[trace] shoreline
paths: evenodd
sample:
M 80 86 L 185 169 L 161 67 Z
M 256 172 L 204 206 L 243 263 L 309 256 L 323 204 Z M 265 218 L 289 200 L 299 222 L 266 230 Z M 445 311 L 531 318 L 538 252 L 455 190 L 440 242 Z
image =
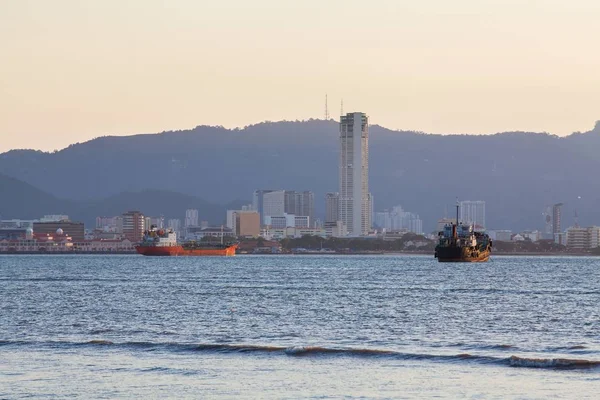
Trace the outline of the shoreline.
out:
M 432 252 L 424 252 L 393 251 L 389 252 L 351 252 L 329 253 L 312 252 L 290 253 L 247 253 L 235 254 L 238 256 L 282 256 L 288 255 L 301 256 L 343 256 L 364 255 L 379 256 L 404 255 L 433 256 Z M 81 251 L 75 252 L 63 252 L 57 251 L 55 252 L 0 252 L 0 256 L 7 255 L 109 255 L 138 255 L 136 251 L 106 252 Z M 541 256 L 564 257 L 598 257 L 599 255 L 584 252 L 578 253 L 546 252 L 503 252 L 501 253 L 492 253 L 490 257 L 499 256 Z

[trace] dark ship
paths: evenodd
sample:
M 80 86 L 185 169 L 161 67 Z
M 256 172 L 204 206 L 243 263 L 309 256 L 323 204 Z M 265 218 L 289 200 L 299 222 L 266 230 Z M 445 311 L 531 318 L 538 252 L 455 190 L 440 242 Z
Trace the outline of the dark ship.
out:
M 458 217 L 459 207 L 457 204 L 457 214 L 456 223 L 447 224 L 444 228 L 438 235 L 439 240 L 435 250 L 435 257 L 440 262 L 484 262 L 488 261 L 491 253 L 492 242 L 488 235 L 483 232 L 476 232 L 472 226 L 460 223 Z

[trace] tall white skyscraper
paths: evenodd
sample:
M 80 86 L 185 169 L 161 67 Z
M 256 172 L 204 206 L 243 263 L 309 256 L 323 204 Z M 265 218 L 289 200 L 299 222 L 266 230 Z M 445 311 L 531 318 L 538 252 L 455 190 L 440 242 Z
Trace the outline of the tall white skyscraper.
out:
M 340 153 L 339 176 L 339 207 L 340 219 L 346 226 L 349 234 L 353 236 L 366 235 L 371 227 L 371 211 L 368 180 L 368 117 L 365 113 L 355 112 L 341 116 L 340 125 Z
M 459 202 L 460 214 L 460 221 L 464 224 L 470 224 L 475 225 L 476 229 L 484 229 L 486 225 L 485 214 L 485 201 L 474 201 L 467 200 Z

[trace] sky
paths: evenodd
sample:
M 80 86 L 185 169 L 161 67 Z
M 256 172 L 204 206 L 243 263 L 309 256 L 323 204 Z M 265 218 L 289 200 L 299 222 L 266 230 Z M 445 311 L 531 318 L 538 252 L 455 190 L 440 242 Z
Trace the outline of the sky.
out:
M 326 93 L 331 117 L 338 119 L 343 98 L 345 112 L 362 111 L 370 115 L 370 122 L 389 128 L 437 133 L 486 134 L 512 130 L 546 132 L 561 135 L 590 130 L 600 117 L 600 54 L 598 50 L 600 2 L 596 0 L 360 0 L 217 0 L 101 0 L 0 0 L 0 152 L 21 147 L 51 151 L 103 135 L 124 135 L 193 128 L 198 125 L 241 127 L 267 120 L 272 121 L 323 118 Z

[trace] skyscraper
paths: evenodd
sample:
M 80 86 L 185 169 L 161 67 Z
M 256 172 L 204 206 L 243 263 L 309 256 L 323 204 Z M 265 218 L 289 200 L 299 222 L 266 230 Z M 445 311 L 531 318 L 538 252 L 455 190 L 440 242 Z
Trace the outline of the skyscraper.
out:
M 552 212 L 552 222 L 553 234 L 555 235 L 561 233 L 561 208 L 563 205 L 563 203 L 558 203 L 553 205 Z
M 460 221 L 464 224 L 468 224 L 475 225 L 476 229 L 484 229 L 486 224 L 485 213 L 485 201 L 476 201 L 467 200 L 459 202 L 460 212 Z
M 349 234 L 353 236 L 366 235 L 371 227 L 371 210 L 369 198 L 368 173 L 368 117 L 365 113 L 355 112 L 340 117 L 340 148 L 339 181 L 339 211 L 340 219 L 346 226 Z
M 263 200 L 264 202 L 264 195 L 271 192 L 273 192 L 276 190 L 255 190 L 253 194 L 253 201 L 252 206 L 253 210 L 257 211 L 260 215 L 261 220 L 263 219 L 264 215 Z
M 285 212 L 291 213 L 290 212 L 298 216 L 308 216 L 311 226 L 314 226 L 315 221 L 314 214 L 314 193 L 311 191 L 304 191 L 302 192 L 293 192 L 295 199 L 294 209 Z
M 314 222 L 314 193 L 311 191 L 305 191 L 301 192 L 285 190 L 256 190 L 254 193 L 253 208 L 260 213 L 261 225 L 265 225 L 266 217 L 278 217 L 287 214 L 291 214 L 299 216 L 308 216 L 311 224 Z
M 335 222 L 339 220 L 339 193 L 335 192 L 330 192 L 325 194 L 326 208 L 325 221 L 326 223 Z

